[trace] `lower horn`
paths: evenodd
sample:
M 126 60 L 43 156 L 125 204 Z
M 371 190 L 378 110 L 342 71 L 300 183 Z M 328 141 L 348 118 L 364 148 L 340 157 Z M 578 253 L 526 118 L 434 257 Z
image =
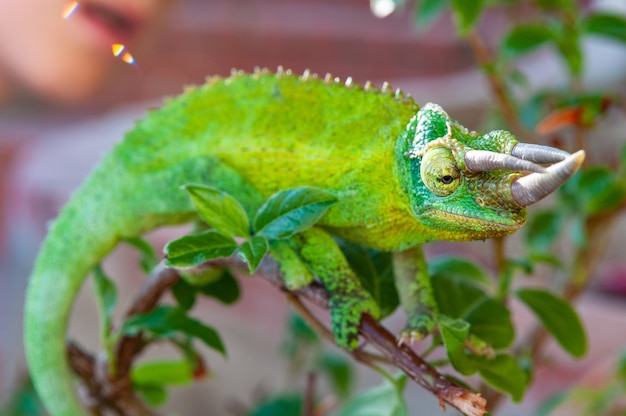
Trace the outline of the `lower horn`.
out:
M 512 197 L 519 206 L 527 206 L 539 201 L 549 194 L 553 192 L 564 183 L 579 169 L 583 162 L 585 157 L 584 151 L 580 150 L 557 163 L 546 168 L 546 173 L 533 173 L 515 180 L 511 186 Z

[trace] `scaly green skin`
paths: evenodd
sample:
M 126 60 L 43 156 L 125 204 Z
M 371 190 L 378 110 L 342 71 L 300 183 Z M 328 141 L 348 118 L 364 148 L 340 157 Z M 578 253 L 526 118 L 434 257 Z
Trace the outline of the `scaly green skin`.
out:
M 361 287 L 330 235 L 334 234 L 372 248 L 405 252 L 399 263 L 407 265 L 398 280 L 399 291 L 416 294 L 402 299 L 410 316 L 406 333 L 424 335 L 434 326 L 434 313 L 419 315 L 425 309 L 416 305 L 416 295 L 427 308 L 435 308 L 425 271 L 418 272 L 418 286 L 410 277 L 412 255 L 414 266 L 424 262 L 416 245 L 437 239 L 454 240 L 482 239 L 511 233 L 525 222 L 525 210 L 511 202 L 505 186 L 518 174 L 509 172 L 471 173 L 463 169 L 462 153 L 468 148 L 507 152 L 517 141 L 502 131 L 485 137 L 465 131 L 436 106 L 426 106 L 420 113 L 414 101 L 390 94 L 283 74 L 262 73 L 211 80 L 202 87 L 191 89 L 142 120 L 104 160 L 73 197 L 51 227 L 35 265 L 27 295 L 25 340 L 27 356 L 35 385 L 51 415 L 82 415 L 82 408 L 73 391 L 65 354 L 65 331 L 72 303 L 87 273 L 109 253 L 121 238 L 136 236 L 161 225 L 182 223 L 196 218 L 186 193 L 178 188 L 185 183 L 209 184 L 233 195 L 252 213 L 266 197 L 277 191 L 306 185 L 322 188 L 335 194 L 339 202 L 329 210 L 316 227 L 282 244 L 273 244 L 272 251 L 293 288 L 310 282 L 311 275 L 297 276 L 303 268 L 318 276 L 330 291 L 333 327 L 339 346 L 354 347 L 361 313 L 377 314 L 377 305 Z M 433 175 L 447 172 L 451 161 L 456 167 L 453 173 L 460 175 L 457 182 L 447 186 Z M 426 187 L 422 174 L 439 193 L 454 192 L 440 197 Z

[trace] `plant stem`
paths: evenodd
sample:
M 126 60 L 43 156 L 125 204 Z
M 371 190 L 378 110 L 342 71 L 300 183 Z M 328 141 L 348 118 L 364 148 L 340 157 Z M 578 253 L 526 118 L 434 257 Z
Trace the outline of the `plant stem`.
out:
M 534 143 L 533 135 L 524 127 L 519 118 L 512 100 L 506 88 L 505 82 L 493 68 L 494 61 L 482 38 L 476 31 L 471 31 L 466 37 L 475 57 L 479 64 L 484 70 L 491 89 L 491 93 L 499 108 L 503 117 L 514 135 L 528 143 Z

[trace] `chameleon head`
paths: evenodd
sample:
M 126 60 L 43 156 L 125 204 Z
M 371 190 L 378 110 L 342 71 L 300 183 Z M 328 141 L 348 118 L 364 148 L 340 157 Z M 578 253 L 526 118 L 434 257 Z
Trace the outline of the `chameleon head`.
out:
M 578 170 L 584 159 L 584 152 L 580 151 L 573 154 L 547 146 L 520 143 L 510 132 L 496 131 L 483 135 L 471 132 L 449 117 L 438 105 L 426 104 L 409 123 L 402 151 L 410 184 L 408 191 L 412 209 L 418 220 L 430 231 L 428 239 L 472 240 L 496 237 L 511 234 L 526 222 L 526 206 L 535 203 L 554 191 Z

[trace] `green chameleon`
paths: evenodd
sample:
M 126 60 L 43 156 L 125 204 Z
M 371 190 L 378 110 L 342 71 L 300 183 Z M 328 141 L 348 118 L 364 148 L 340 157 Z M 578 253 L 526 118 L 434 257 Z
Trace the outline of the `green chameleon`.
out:
M 343 84 L 329 75 L 322 79 L 306 71 L 301 77 L 279 69 L 275 74 L 261 69 L 250 75 L 235 71 L 230 78 L 210 78 L 204 86 L 188 89 L 182 96 L 169 100 L 162 108 L 151 112 L 111 151 L 70 200 L 51 227 L 34 266 L 27 294 L 25 329 L 26 354 L 36 387 L 51 415 L 82 415 L 82 407 L 74 392 L 65 352 L 65 332 L 73 301 L 86 275 L 124 238 L 138 236 L 156 227 L 193 221 L 197 216 L 186 192 L 179 188 L 185 183 L 207 184 L 230 193 L 252 213 L 268 196 L 280 190 L 304 186 L 318 187 L 331 193 L 338 199 L 315 226 L 297 235 L 271 252 L 292 289 L 310 282 L 295 273 L 294 258 L 324 284 L 329 293 L 333 331 L 339 346 L 353 349 L 357 344 L 357 331 L 362 313 L 378 315 L 378 306 L 369 293 L 362 288 L 332 235 L 376 249 L 396 252 L 394 263 L 397 287 L 409 320 L 399 339 L 408 341 L 428 335 L 437 325 L 437 310 L 419 244 L 435 240 L 476 240 L 508 235 L 526 223 L 526 206 L 541 199 L 564 183 L 580 166 L 584 158 L 583 151 L 572 154 L 545 146 L 518 143 L 513 135 L 503 130 L 481 135 L 464 128 L 433 103 L 420 106 L 386 84 L 380 89 L 354 84 L 349 77 Z

